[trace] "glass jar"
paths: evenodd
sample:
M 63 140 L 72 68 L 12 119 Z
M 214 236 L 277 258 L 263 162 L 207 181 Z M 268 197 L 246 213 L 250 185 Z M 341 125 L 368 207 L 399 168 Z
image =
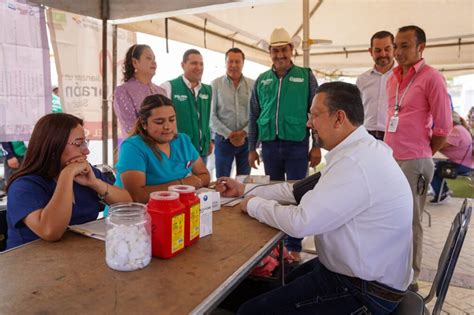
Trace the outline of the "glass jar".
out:
M 109 210 L 109 215 L 106 219 L 106 238 L 105 242 L 106 250 L 106 262 L 109 267 L 115 270 L 122 271 L 132 271 L 146 267 L 151 262 L 151 220 L 144 204 L 138 203 L 119 203 L 111 206 Z

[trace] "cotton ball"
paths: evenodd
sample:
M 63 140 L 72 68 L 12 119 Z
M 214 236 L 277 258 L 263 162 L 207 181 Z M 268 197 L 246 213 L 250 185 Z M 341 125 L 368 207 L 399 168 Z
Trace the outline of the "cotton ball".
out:
M 124 271 L 130 271 L 145 267 L 151 262 L 151 244 L 150 237 L 144 225 L 129 226 L 125 225 L 114 225 L 107 231 L 106 244 L 106 258 L 108 266 L 114 269 Z

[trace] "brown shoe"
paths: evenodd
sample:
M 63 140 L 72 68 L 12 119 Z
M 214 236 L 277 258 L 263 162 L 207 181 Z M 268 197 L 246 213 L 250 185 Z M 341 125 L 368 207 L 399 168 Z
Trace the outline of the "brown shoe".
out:
M 408 291 L 409 290 L 413 292 L 418 292 L 419 288 L 418 283 L 416 282 L 414 283 L 413 283 L 408 287 Z

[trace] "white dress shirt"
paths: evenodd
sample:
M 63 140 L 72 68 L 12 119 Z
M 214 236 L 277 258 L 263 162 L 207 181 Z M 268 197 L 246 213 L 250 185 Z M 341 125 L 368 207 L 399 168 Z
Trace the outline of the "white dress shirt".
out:
M 200 80 L 199 84 L 196 87 L 192 88 L 191 82 L 183 75 L 182 76 L 183 80 L 186 86 L 192 91 L 193 91 L 195 98 L 197 99 L 201 87 L 202 85 Z M 165 81 L 159 86 L 162 88 L 166 91 L 166 96 L 170 99 L 172 100 L 172 96 L 171 95 L 172 91 L 171 82 L 169 81 Z
M 353 132 L 326 155 L 327 165 L 314 189 L 306 193 L 298 206 L 283 206 L 272 200 L 278 200 L 295 203 L 291 184 L 286 183 L 258 188 L 252 193 L 258 195 L 247 203 L 249 215 L 294 237 L 301 237 L 314 235 L 319 258 L 322 264 L 331 271 L 349 276 L 382 283 L 398 290 L 405 290 L 412 281 L 412 222 L 413 210 L 411 189 L 405 176 L 392 156 L 392 151 L 387 145 L 369 135 L 363 125 Z
M 368 131 L 385 131 L 388 106 L 388 100 L 386 90 L 387 81 L 393 72 L 393 68 L 383 74 L 379 72 L 374 68 L 373 68 L 362 74 L 358 78 L 356 84 L 361 92 L 362 99 L 364 107 L 364 125 Z

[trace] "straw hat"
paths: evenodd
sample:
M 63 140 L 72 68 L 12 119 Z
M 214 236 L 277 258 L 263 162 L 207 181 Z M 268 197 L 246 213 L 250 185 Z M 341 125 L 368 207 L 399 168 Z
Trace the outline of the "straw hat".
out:
M 282 27 L 283 28 L 275 28 L 272 33 L 270 37 L 270 46 L 276 47 L 279 46 L 283 46 L 288 44 L 292 44 L 293 46 L 292 40 L 288 32 Z

